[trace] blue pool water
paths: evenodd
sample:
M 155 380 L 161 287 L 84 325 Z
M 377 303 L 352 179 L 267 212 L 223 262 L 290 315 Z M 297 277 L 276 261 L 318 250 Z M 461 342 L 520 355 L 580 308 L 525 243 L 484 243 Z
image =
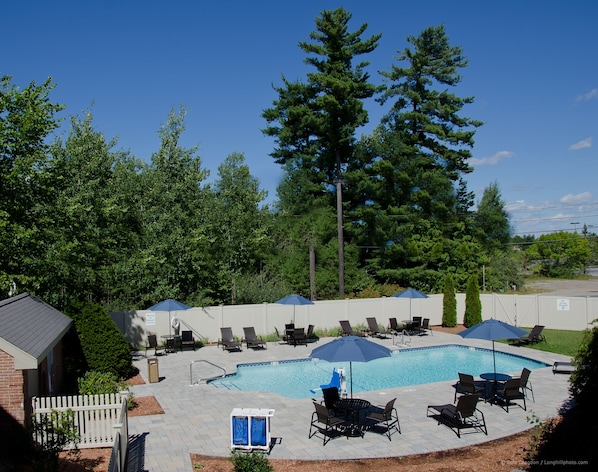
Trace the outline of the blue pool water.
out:
M 491 350 L 455 345 L 407 349 L 394 351 L 391 357 L 379 359 L 366 363 L 352 362 L 353 393 L 374 390 L 378 390 L 443 381 L 456 380 L 459 372 L 469 373 L 477 377 L 481 373 L 493 371 L 493 358 Z M 344 367 L 347 373 L 347 389 L 350 389 L 349 363 L 330 363 L 322 360 L 302 359 L 298 360 L 238 365 L 236 374 L 229 375 L 209 382 L 213 387 L 231 390 L 256 391 L 266 391 L 297 399 L 314 397 L 311 390 L 329 382 L 333 368 Z M 546 364 L 524 357 L 496 352 L 496 372 L 511 373 L 519 373 L 525 367 L 531 370 L 548 366 Z

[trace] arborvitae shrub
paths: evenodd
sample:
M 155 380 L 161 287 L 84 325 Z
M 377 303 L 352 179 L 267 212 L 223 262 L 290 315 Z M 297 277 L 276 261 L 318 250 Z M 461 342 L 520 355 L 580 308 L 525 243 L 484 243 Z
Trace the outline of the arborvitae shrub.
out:
M 455 293 L 455 286 L 452 274 L 447 274 L 444 281 L 443 304 L 442 326 L 447 327 L 455 327 L 457 324 L 457 305 Z

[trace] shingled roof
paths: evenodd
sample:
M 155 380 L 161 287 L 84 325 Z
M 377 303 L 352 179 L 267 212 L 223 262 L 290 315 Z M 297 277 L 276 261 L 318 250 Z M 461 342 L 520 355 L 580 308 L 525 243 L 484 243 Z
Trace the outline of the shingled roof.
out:
M 38 365 L 62 338 L 66 333 L 72 324 L 72 320 L 56 309 L 28 293 L 24 293 L 14 297 L 0 301 L 0 348 L 13 357 L 15 362 L 15 369 L 37 369 Z

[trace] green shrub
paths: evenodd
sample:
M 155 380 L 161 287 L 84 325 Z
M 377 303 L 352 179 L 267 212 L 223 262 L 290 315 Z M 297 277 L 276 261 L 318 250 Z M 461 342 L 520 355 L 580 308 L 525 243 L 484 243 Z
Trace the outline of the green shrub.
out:
M 49 415 L 43 415 L 40 420 L 36 420 L 34 415 L 32 419 L 32 425 L 35 437 L 37 441 L 37 453 L 35 458 L 36 466 L 36 470 L 51 472 L 55 472 L 59 470 L 59 453 L 64 449 L 66 445 L 75 444 L 75 448 L 70 450 L 69 455 L 77 456 L 79 451 L 76 445 L 80 440 L 79 432 L 75 424 L 75 416 L 73 410 L 69 409 L 67 411 L 61 412 L 52 409 Z
M 443 304 L 442 327 L 455 327 L 457 324 L 457 305 L 455 293 L 455 285 L 453 276 L 450 273 L 445 276 L 444 283 Z
M 265 454 L 258 451 L 244 452 L 236 451 L 231 452 L 231 460 L 233 463 L 235 472 L 273 472 L 274 468 L 269 462 Z
M 476 274 L 472 274 L 469 278 L 467 283 L 465 303 L 464 326 L 468 328 L 482 322 L 481 306 L 479 284 Z
M 582 404 L 588 404 L 594 401 L 598 393 L 598 326 L 595 325 L 591 330 L 585 330 L 583 338 L 578 351 L 573 361 L 576 370 L 571 374 L 569 390 L 575 400 Z M 595 324 L 598 320 L 593 320 Z
M 73 303 L 66 312 L 73 318 L 83 353 L 88 369 L 93 371 L 114 373 L 118 378 L 126 379 L 134 373 L 129 345 L 115 324 L 101 305 L 86 302 L 82 303 Z
M 134 394 L 130 390 L 128 385 L 123 381 L 118 379 L 115 374 L 107 372 L 87 371 L 84 376 L 78 379 L 78 391 L 80 395 L 90 395 L 117 394 L 126 391 L 127 393 L 127 402 L 130 409 L 133 405 Z

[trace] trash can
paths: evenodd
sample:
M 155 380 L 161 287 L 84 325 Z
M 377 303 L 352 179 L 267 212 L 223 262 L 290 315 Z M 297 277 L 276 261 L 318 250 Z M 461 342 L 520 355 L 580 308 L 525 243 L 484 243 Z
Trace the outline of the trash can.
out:
M 151 383 L 155 383 L 159 382 L 159 372 L 158 359 L 156 358 L 148 358 L 148 374 L 149 382 Z

